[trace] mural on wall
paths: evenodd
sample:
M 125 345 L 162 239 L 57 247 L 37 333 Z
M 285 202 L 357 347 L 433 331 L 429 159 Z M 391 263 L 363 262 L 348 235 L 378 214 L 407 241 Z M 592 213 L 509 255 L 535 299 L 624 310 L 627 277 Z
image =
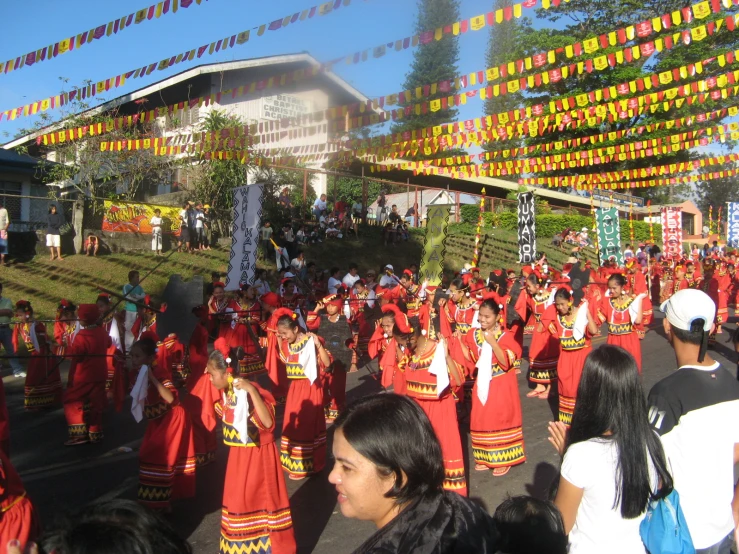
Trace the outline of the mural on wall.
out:
M 104 216 L 101 231 L 150 234 L 152 230 L 149 220 L 154 214 L 154 209 L 159 209 L 163 220 L 162 233 L 179 236 L 180 232 L 179 207 L 123 202 L 105 200 L 104 205 Z

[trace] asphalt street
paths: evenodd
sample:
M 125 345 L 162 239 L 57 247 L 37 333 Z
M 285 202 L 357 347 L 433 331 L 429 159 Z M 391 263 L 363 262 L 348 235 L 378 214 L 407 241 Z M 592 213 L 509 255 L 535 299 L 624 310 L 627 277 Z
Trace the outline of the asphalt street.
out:
M 137 453 L 146 423 L 135 424 L 127 405 L 119 414 L 110 409 L 105 414 L 105 440 L 99 444 L 65 448 L 66 425 L 62 410 L 39 413 L 26 413 L 23 409 L 23 379 L 3 378 L 11 421 L 11 458 L 22 477 L 29 496 L 37 507 L 45 526 L 91 501 L 119 497 L 136 499 L 138 462 Z M 559 458 L 547 440 L 547 425 L 557 414 L 556 395 L 547 400 L 525 398 L 528 390 L 525 361 L 519 379 L 524 418 L 524 436 L 527 461 L 502 477 L 493 477 L 491 472 L 478 472 L 468 463 L 469 496 L 492 512 L 509 495 L 527 494 L 545 498 L 558 473 Z M 301 553 L 349 553 L 373 533 L 371 523 L 345 519 L 339 511 L 334 490 L 327 480 L 328 466 L 322 474 L 300 482 L 287 481 L 297 542 Z M 221 444 L 216 463 L 201 469 L 198 474 L 197 498 L 176 502 L 169 517 L 179 532 L 188 537 L 196 553 L 217 554 L 219 533 L 221 501 L 227 449 Z M 676 369 L 674 355 L 662 332 L 661 314 L 656 314 L 657 319 L 642 344 L 645 394 L 657 381 Z M 364 367 L 357 373 L 349 374 L 347 382 L 348 401 L 381 389 Z M 733 373 L 736 366 L 736 355 L 731 344 L 725 341 L 735 327 L 733 318 L 710 353 Z M 466 424 L 461 424 L 468 460 L 472 455 Z M 598 338 L 595 345 L 604 342 L 604 338 Z M 329 428 L 329 453 L 331 437 Z M 66 366 L 63 377 L 66 382 Z

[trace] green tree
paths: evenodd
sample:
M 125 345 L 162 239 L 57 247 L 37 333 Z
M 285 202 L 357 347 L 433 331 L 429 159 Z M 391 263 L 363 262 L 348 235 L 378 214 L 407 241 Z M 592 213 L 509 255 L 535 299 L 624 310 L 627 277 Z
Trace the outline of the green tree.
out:
M 421 46 L 415 50 L 413 62 L 403 84 L 403 89 L 413 91 L 418 87 L 446 81 L 451 82 L 451 88 L 445 92 L 441 90 L 425 98 L 429 101 L 449 97 L 453 92 L 453 83 L 458 74 L 459 49 L 458 38 L 450 34 L 445 34 L 441 40 L 433 40 L 429 43 Z M 460 19 L 459 0 L 418 0 L 418 14 L 415 27 L 416 34 L 448 25 Z M 457 120 L 458 110 L 453 106 L 433 112 L 429 110 L 426 114 L 411 114 L 396 122 L 392 127 L 393 133 L 415 130 Z M 419 153 L 418 159 L 437 157 L 437 153 L 427 156 Z M 464 151 L 444 151 L 448 155 L 462 154 Z M 413 105 L 412 99 L 406 101 L 405 105 Z

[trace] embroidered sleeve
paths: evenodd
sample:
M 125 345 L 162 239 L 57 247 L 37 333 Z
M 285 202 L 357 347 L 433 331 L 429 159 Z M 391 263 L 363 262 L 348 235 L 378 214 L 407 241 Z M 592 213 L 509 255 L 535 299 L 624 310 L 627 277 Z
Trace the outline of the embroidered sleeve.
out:
M 265 426 L 257 414 L 256 410 L 252 410 L 250 417 L 251 422 L 259 429 L 263 431 L 270 431 L 274 429 L 275 425 L 275 408 L 273 404 L 265 402 L 270 413 L 272 419 L 272 423 L 270 427 Z

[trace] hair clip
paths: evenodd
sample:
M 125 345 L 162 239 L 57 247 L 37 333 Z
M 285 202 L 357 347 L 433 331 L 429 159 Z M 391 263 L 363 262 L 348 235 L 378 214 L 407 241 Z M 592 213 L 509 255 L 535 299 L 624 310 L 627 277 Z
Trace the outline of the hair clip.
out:
M 421 332 L 422 336 L 426 336 L 427 334 L 427 332 L 424 328 Z

